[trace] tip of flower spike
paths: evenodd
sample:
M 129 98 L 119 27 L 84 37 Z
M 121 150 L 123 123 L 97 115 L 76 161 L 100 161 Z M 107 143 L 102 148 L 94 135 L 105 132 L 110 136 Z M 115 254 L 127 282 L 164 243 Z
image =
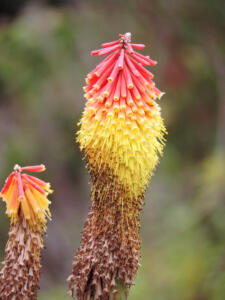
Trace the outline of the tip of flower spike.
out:
M 21 168 L 17 163 L 14 167 L 14 171 L 19 172 L 21 172 Z
M 125 43 L 131 43 L 131 34 L 132 33 L 128 32 L 123 35 L 123 39 Z
M 102 48 L 92 52 L 93 55 L 106 56 L 106 58 L 96 66 L 96 68 L 87 75 L 87 84 L 84 89 L 87 102 L 82 121 L 83 128 L 89 123 L 99 122 L 100 125 L 104 125 L 105 120 L 115 118 L 115 120 L 119 118 L 121 121 L 127 123 L 131 121 L 135 123 L 140 123 L 144 120 L 152 119 L 154 116 L 152 110 L 155 100 L 161 98 L 164 93 L 157 89 L 152 79 L 153 75 L 146 67 L 154 66 L 157 63 L 148 56 L 143 55 L 136 51 L 141 50 L 146 46 L 143 44 L 136 44 L 131 42 L 131 33 L 129 32 L 120 35 L 118 40 L 102 44 Z M 117 126 L 116 120 L 113 124 Z M 139 128 L 134 127 L 134 131 Z
M 6 212 L 12 222 L 16 222 L 18 220 L 20 212 L 22 213 L 23 217 L 27 220 L 34 226 L 38 222 L 45 226 L 46 222 L 46 217 L 50 217 L 50 212 L 48 207 L 51 202 L 47 199 L 47 195 L 53 192 L 50 187 L 50 183 L 46 183 L 46 182 L 36 177 L 23 173 L 24 171 L 35 172 L 41 172 L 45 170 L 45 166 L 42 164 L 40 165 L 21 167 L 17 163 L 14 167 L 14 172 L 11 173 L 7 179 L 3 188 L 0 195 L 6 203 L 7 208 Z

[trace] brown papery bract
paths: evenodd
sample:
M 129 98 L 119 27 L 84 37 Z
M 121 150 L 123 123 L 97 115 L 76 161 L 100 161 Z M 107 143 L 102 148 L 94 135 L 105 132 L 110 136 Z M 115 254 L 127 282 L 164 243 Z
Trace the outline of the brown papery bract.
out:
M 8 242 L 5 251 L 5 259 L 3 263 L 3 266 L 0 272 L 0 300 L 37 300 L 37 292 L 39 287 L 41 250 L 43 247 L 42 230 L 41 226 L 35 226 L 35 228 L 31 228 L 28 222 L 22 217 L 20 217 L 17 222 L 11 225 Z

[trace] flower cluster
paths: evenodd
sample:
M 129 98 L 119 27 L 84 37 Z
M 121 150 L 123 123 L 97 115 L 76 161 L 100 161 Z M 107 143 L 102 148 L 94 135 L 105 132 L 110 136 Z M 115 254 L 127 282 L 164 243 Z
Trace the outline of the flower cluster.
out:
M 46 223 L 46 216 L 50 217 L 50 213 L 49 208 L 50 201 L 47 199 L 47 195 L 53 191 L 50 188 L 50 184 L 43 181 L 34 176 L 23 173 L 28 171 L 31 172 L 41 172 L 45 170 L 45 166 L 43 165 L 32 166 L 22 167 L 15 165 L 14 170 L 8 177 L 2 190 L 0 193 L 0 195 L 6 203 L 7 208 L 6 213 L 13 223 L 18 220 L 20 209 L 24 218 L 30 222 L 30 224 L 35 225 L 37 217 L 43 225 Z
M 153 66 L 157 63 L 149 57 L 136 52 L 135 49 L 143 49 L 145 45 L 131 43 L 131 37 L 130 32 L 120 36 L 118 40 L 103 44 L 101 49 L 92 51 L 92 55 L 107 56 L 94 70 L 87 75 L 86 82 L 84 89 L 87 101 L 81 121 L 77 139 L 84 154 L 91 177 L 92 195 L 92 206 L 85 227 L 80 247 L 74 259 L 72 272 L 68 279 L 71 295 L 76 295 L 79 300 L 86 299 L 107 300 L 116 298 L 121 286 L 127 291 L 134 282 L 134 277 L 138 269 L 139 263 L 140 240 L 139 235 L 139 216 L 142 206 L 145 189 L 163 150 L 165 129 L 157 101 L 163 94 L 155 85 L 153 81 L 153 74 L 144 66 Z

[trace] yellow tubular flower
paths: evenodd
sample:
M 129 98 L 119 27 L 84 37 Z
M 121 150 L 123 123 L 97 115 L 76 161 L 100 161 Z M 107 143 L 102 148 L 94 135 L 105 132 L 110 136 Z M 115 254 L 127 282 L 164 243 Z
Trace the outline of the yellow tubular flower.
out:
M 47 217 L 50 217 L 49 207 L 50 202 L 47 198 L 48 194 L 52 192 L 50 188 L 50 184 L 43 181 L 33 176 L 24 173 L 25 171 L 34 172 L 41 172 L 45 170 L 44 165 L 22 167 L 15 165 L 14 170 L 7 179 L 0 195 L 6 203 L 6 213 L 11 221 L 11 225 L 9 235 L 9 239 L 5 251 L 5 259 L 3 263 L 3 267 L 0 272 L 0 300 L 14 299 L 33 300 L 37 300 L 37 291 L 39 286 L 41 251 L 44 245 L 43 240 L 43 234 L 46 230 Z
M 78 134 L 77 140 L 85 156 L 91 177 L 92 191 L 92 207 L 84 229 L 81 245 L 74 259 L 72 275 L 68 278 L 71 296 L 76 294 L 79 300 L 86 299 L 109 300 L 111 295 L 116 299 L 116 295 L 120 292 L 120 286 L 124 287 L 127 295 L 131 285 L 134 284 L 134 277 L 138 269 L 140 244 L 139 233 L 139 216 L 142 206 L 145 189 L 163 150 L 165 129 L 159 106 L 155 100 L 164 94 L 156 88 L 152 79 L 154 75 L 142 66 L 156 65 L 155 61 L 133 50 L 145 48 L 144 44 L 131 44 L 131 34 L 120 35 L 119 40 L 101 45 L 103 49 L 95 50 L 91 54 L 101 56 L 109 54 L 86 78 L 87 85 L 84 89 L 86 93 L 87 103 L 80 124 L 81 128 Z

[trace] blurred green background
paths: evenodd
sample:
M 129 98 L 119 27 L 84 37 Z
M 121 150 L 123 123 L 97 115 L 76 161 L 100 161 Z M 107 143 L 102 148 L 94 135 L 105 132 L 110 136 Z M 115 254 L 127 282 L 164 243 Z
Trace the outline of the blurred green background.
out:
M 161 102 L 163 116 L 169 133 L 164 155 L 147 192 L 141 220 L 142 253 L 141 264 L 136 280 L 136 284 L 131 290 L 129 300 L 225 300 L 225 150 L 225 38 L 225 2 L 221 0 L 214 1 L 208 0 L 137 0 L 122 1 L 116 0 L 52 0 L 46 1 L 0 0 L 0 186 L 16 163 L 21 165 L 45 163 L 48 169 L 42 177 L 50 181 L 55 191 L 51 197 L 53 220 L 48 225 L 48 233 L 46 237 L 46 248 L 43 253 L 40 300 L 70 299 L 66 296 L 67 285 L 65 280 L 71 270 L 72 259 L 79 245 L 82 229 L 90 204 L 89 177 L 77 145 L 74 141 L 77 124 L 85 104 L 82 88 L 85 76 L 101 59 L 90 56 L 90 51 L 99 47 L 101 43 L 116 39 L 118 34 L 131 31 L 134 42 L 147 44 L 143 52 L 159 62 L 153 69 L 157 86 L 166 93 Z M 5 214 L 5 204 L 0 203 L 0 257 L 2 261 L 10 222 Z

